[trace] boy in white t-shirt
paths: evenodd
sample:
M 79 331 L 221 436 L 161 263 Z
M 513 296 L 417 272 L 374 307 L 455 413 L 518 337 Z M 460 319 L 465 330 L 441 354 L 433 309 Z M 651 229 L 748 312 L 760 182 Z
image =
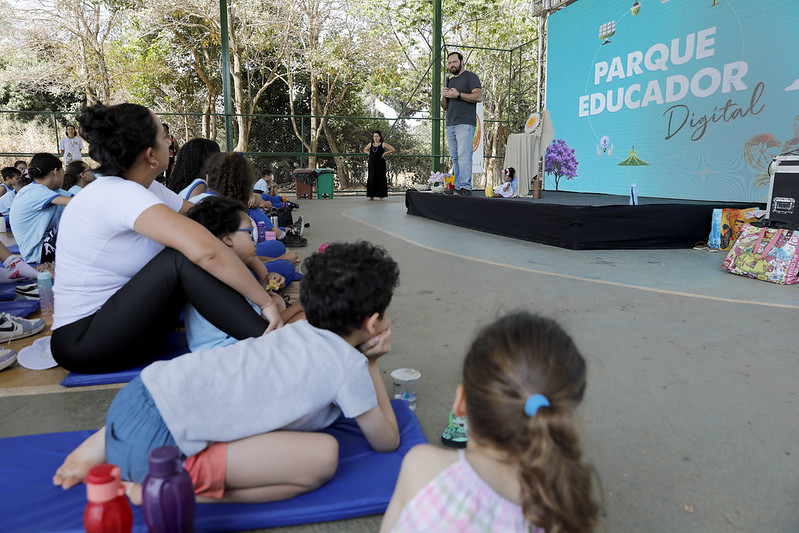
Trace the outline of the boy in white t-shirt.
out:
M 341 414 L 355 419 L 370 444 L 376 451 L 391 452 L 399 445 L 398 425 L 376 360 L 390 350 L 391 328 L 386 312 L 399 278 L 398 265 L 381 249 L 363 241 L 355 244 L 334 244 L 306 259 L 300 299 L 309 320 L 292 323 L 261 337 L 248 339 L 228 346 L 194 352 L 171 360 L 153 363 L 120 391 L 109 409 L 105 427 L 89 438 L 67 457 L 53 478 L 53 483 L 67 489 L 81 482 L 91 467 L 107 460 L 121 468 L 123 479 L 133 481 L 127 492 L 135 504 L 141 501 L 141 483 L 147 473 L 149 451 L 163 445 L 177 446 L 186 458 L 184 465 L 194 483 L 195 493 L 205 501 L 271 501 L 289 498 L 313 490 L 331 478 L 337 467 L 338 443 L 332 436 L 316 432 L 332 423 Z

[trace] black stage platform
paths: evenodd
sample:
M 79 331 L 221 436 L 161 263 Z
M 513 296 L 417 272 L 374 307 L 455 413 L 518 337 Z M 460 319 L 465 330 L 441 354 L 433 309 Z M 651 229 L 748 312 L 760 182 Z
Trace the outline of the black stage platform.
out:
M 713 208 L 732 207 L 738 208 L 758 206 L 765 210 L 765 204 L 749 203 L 709 202 L 639 197 L 639 206 L 629 206 L 627 197 L 601 194 L 543 191 L 541 199 L 523 198 L 514 199 L 486 198 L 481 190 L 468 197 L 452 196 L 410 189 L 406 191 L 405 200 L 408 214 L 480 231 L 577 250 L 615 249 L 690 248 L 699 241 L 707 241 Z

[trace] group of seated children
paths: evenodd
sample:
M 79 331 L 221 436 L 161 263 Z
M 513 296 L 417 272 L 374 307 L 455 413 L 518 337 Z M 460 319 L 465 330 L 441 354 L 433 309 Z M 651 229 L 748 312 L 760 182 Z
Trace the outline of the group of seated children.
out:
M 374 451 L 391 452 L 400 444 L 398 424 L 377 361 L 390 350 L 392 330 L 387 311 L 400 274 L 397 264 L 382 248 L 363 242 L 333 244 L 305 259 L 300 299 L 307 317 L 259 337 L 203 349 L 170 360 L 152 363 L 118 393 L 108 410 L 105 426 L 76 448 L 56 471 L 52 482 L 66 489 L 79 484 L 92 466 L 105 462 L 119 466 L 132 503 L 142 503 L 142 483 L 148 471 L 148 455 L 154 448 L 169 445 L 179 448 L 199 502 L 262 502 L 286 499 L 318 488 L 336 473 L 339 443 L 333 436 L 318 432 L 343 415 L 355 420 Z M 593 490 L 593 469 L 583 462 L 572 416 L 586 389 L 586 362 L 569 336 L 553 321 L 520 311 L 501 318 L 478 333 L 465 358 L 462 383 L 455 392 L 454 413 L 469 418 L 467 449 L 452 452 L 429 445 L 416 446 L 406 456 L 380 531 L 443 531 L 458 523 L 457 531 L 592 531 L 597 527 L 599 510 Z M 249 233 L 239 207 L 237 223 L 216 231 L 235 248 L 233 232 Z

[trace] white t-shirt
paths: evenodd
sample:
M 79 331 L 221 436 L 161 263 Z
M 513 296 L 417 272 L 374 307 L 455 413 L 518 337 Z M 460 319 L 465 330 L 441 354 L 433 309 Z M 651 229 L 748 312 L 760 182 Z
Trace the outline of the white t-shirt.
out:
M 134 224 L 141 213 L 153 205 L 163 203 L 176 212 L 182 207 L 182 198 L 155 180 L 147 190 L 137 183 L 113 176 L 101 176 L 70 201 L 62 216 L 57 245 L 56 273 L 54 286 L 55 304 L 53 329 L 91 315 L 134 276 L 148 262 L 163 249 L 162 245 L 134 231 Z
M 377 397 L 369 371 L 367 358 L 338 335 L 330 331 L 316 328 L 304 321 L 298 321 L 262 336 L 241 341 L 231 345 L 193 352 L 169 361 L 158 361 L 145 368 L 141 376 L 172 436 L 183 453 L 190 456 L 200 452 L 213 442 L 227 442 L 280 429 L 308 431 L 316 431 L 328 426 L 342 413 L 352 419 L 377 406 Z
M 33 182 L 22 188 L 16 196 L 10 209 L 10 222 L 14 236 L 19 246 L 22 257 L 28 263 L 37 263 L 41 261 L 42 248 L 45 234 L 58 225 L 58 222 L 64 207 L 50 203 L 59 196 L 72 196 L 67 192 L 60 189 L 53 190 L 37 182 Z
M 59 145 L 59 150 L 63 152 L 64 164 L 65 166 L 74 161 L 78 161 L 82 160 L 81 151 L 84 147 L 82 138 L 76 135 L 75 137 L 70 138 L 66 136 L 61 139 Z

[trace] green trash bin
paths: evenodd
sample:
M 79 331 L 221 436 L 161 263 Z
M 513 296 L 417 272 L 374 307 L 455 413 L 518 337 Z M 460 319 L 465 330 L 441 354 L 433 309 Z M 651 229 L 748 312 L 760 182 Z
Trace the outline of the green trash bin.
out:
M 317 199 L 332 198 L 334 194 L 334 182 L 335 170 L 330 168 L 320 168 L 315 171 L 317 176 Z

